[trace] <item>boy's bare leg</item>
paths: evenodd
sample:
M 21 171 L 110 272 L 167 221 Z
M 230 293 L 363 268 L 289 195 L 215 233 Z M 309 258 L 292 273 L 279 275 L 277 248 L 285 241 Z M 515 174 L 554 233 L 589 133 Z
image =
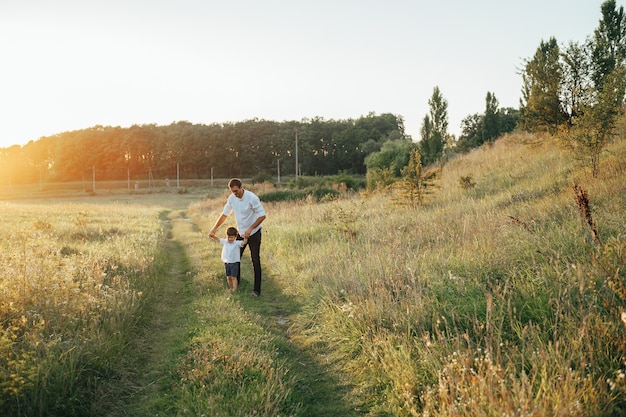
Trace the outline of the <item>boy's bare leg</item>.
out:
M 238 288 L 238 284 L 237 277 L 229 277 L 229 280 L 231 280 L 231 290 L 234 291 Z
M 233 290 L 233 283 L 232 278 L 234 277 L 228 276 L 227 277 L 227 284 L 229 289 L 232 290 Z

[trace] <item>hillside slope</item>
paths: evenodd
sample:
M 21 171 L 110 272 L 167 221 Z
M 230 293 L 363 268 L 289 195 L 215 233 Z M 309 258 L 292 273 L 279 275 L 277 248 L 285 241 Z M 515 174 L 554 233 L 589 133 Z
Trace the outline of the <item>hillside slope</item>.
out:
M 293 321 L 292 331 L 312 343 L 326 345 L 331 360 L 354 386 L 349 402 L 363 404 L 371 415 L 599 415 L 619 415 L 624 411 L 623 356 L 626 332 L 620 317 L 626 303 L 625 281 L 626 261 L 626 144 L 623 139 L 611 145 L 602 158 L 599 178 L 594 178 L 551 139 L 514 134 L 449 162 L 443 169 L 438 189 L 423 206 L 413 209 L 395 203 L 393 196 L 385 194 L 315 205 L 277 204 L 269 207 L 263 249 L 284 293 L 309 305 Z M 593 241 L 591 224 L 597 229 L 599 240 Z M 460 185 L 470 176 L 471 188 Z

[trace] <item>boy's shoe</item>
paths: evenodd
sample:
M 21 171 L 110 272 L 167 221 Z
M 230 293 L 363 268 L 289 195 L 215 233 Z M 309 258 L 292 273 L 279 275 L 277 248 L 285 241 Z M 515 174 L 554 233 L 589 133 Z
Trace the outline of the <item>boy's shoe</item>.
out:
M 254 291 L 250 294 L 254 297 L 259 297 L 260 294 L 258 292 Z

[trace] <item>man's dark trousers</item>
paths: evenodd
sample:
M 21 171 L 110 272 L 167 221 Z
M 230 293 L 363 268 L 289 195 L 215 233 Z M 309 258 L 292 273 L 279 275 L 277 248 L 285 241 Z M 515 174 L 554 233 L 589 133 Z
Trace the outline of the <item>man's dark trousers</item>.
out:
M 246 245 L 241 248 L 241 256 L 242 258 L 246 247 L 249 246 L 254 273 L 254 287 L 253 289 L 256 294 L 260 295 L 261 291 L 261 270 L 260 251 L 262 235 L 262 229 L 259 229 L 258 231 L 249 237 Z M 238 284 L 240 281 L 240 271 L 237 277 Z

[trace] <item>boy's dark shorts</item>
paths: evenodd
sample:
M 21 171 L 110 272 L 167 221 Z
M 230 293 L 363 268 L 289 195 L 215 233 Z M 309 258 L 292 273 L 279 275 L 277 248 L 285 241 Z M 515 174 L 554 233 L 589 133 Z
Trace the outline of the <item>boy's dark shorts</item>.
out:
M 226 276 L 237 277 L 239 272 L 240 265 L 240 261 L 236 263 L 225 263 L 225 270 Z

